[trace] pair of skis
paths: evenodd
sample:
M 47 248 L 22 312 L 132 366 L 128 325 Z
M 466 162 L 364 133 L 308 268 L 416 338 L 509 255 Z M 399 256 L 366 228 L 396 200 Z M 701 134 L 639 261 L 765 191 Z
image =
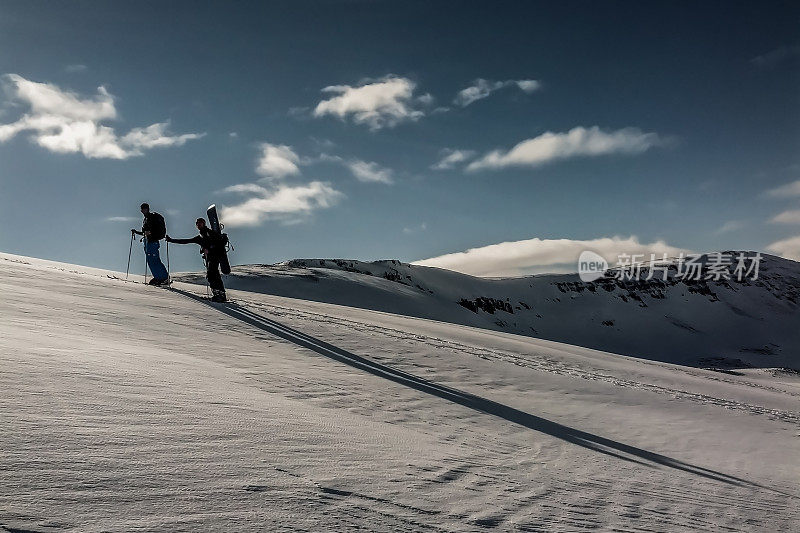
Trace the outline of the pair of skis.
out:
M 107 274 L 106 277 L 111 280 L 142 285 L 155 287 L 173 292 L 178 292 L 184 294 L 190 294 L 186 291 L 172 287 L 172 281 L 159 285 L 151 285 L 145 282 L 122 278 L 112 275 Z M 212 303 L 223 303 L 228 304 L 235 303 L 237 302 L 229 298 L 224 302 L 214 302 L 210 296 L 206 295 L 204 296 L 193 294 L 192 297 L 197 299 L 206 301 Z

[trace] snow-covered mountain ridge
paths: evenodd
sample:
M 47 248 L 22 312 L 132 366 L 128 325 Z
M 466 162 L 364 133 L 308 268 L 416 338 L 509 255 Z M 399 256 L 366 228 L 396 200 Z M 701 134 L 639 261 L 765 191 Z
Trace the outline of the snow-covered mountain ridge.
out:
M 676 276 L 678 264 L 670 264 L 666 282 L 660 272 L 651 279 L 618 279 L 611 270 L 598 281 L 582 282 L 577 274 L 551 274 L 512 278 L 480 278 L 441 269 L 408 264 L 393 260 L 369 262 L 338 259 L 297 259 L 274 265 L 237 265 L 225 283 L 232 288 L 389 312 L 549 339 L 637 357 L 724 370 L 751 367 L 800 369 L 800 263 L 763 253 L 757 278 L 735 276 L 732 264 L 720 279 L 694 279 Z M 204 282 L 200 274 L 179 275 L 183 281 Z

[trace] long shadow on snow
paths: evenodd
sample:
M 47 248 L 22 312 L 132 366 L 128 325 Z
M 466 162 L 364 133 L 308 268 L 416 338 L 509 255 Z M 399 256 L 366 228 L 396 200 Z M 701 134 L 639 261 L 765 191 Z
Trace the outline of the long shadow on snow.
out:
M 171 290 L 198 301 L 232 317 L 329 358 L 378 376 L 480 412 L 496 416 L 511 422 L 574 444 L 624 460 L 650 466 L 649 462 L 683 471 L 724 483 L 776 490 L 747 480 L 691 464 L 594 434 L 569 427 L 485 398 L 436 383 L 373 361 L 335 346 L 253 312 L 236 304 L 215 304 L 206 299 L 189 292 L 173 287 Z

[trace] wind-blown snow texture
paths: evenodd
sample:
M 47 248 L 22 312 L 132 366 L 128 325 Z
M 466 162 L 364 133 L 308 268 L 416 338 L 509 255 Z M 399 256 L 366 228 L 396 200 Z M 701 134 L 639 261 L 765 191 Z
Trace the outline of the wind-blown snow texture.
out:
M 0 254 L 0 391 L 0 531 L 19 532 L 344 530 L 397 531 L 612 531 L 796 531 L 800 526 L 800 412 L 800 380 L 795 373 L 752 368 L 726 373 L 633 358 L 525 336 L 326 303 L 233 290 L 234 305 L 202 302 L 203 287 L 177 282 L 174 292 L 111 278 L 116 273 Z M 374 277 L 371 298 L 417 289 Z M 339 271 L 344 288 L 354 286 L 349 272 L 330 270 L 333 280 Z
M 234 268 L 233 275 L 226 278 L 226 286 L 250 291 L 339 304 L 491 329 L 563 342 L 636 357 L 723 370 L 752 367 L 800 369 L 800 263 L 765 254 L 757 280 L 684 281 L 671 276 L 667 282 L 657 279 L 639 282 L 611 280 L 584 283 L 575 275 L 543 275 L 505 279 L 478 278 L 450 271 L 392 261 L 361 262 L 350 260 L 300 259 L 276 265 L 247 265 Z M 204 277 L 188 274 L 180 279 L 205 284 Z

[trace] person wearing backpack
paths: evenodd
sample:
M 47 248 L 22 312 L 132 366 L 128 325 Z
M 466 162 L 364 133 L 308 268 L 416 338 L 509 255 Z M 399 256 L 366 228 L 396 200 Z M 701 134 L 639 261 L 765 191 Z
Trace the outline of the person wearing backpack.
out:
M 227 301 L 226 293 L 220 272 L 221 261 L 225 256 L 225 246 L 227 242 L 227 236 L 218 232 L 213 231 L 208 227 L 204 218 L 197 218 L 196 224 L 199 234 L 193 238 L 177 239 L 166 235 L 166 241 L 170 243 L 181 244 L 198 244 L 207 267 L 206 276 L 213 295 L 211 299 L 214 302 L 218 302 L 222 303 Z
M 160 258 L 159 254 L 160 240 L 166 238 L 166 225 L 163 216 L 158 213 L 150 211 L 149 203 L 141 203 L 140 210 L 144 217 L 141 231 L 134 229 L 131 230 L 133 234 L 142 235 L 147 263 L 153 276 L 149 283 L 151 285 L 161 285 L 169 282 L 169 275 L 167 270 Z

